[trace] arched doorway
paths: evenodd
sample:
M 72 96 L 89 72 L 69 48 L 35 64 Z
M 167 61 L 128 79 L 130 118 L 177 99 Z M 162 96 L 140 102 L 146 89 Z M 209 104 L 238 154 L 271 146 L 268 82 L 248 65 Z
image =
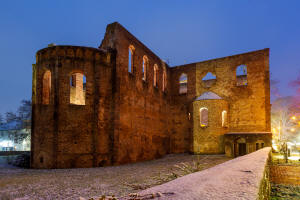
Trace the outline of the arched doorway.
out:
M 242 137 L 238 138 L 234 141 L 234 157 L 242 156 L 246 154 L 247 154 L 247 147 L 245 138 L 240 138 Z

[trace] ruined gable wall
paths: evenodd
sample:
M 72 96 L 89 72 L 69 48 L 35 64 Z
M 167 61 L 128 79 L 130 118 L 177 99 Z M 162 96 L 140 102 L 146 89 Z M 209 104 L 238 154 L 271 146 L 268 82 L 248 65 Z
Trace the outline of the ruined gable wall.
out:
M 170 109 L 169 105 L 170 83 L 169 85 L 170 74 L 168 66 L 158 57 L 119 24 L 115 23 L 108 25 L 104 39 L 100 47 L 104 49 L 114 48 L 116 51 L 116 82 L 115 86 L 116 90 L 115 101 L 115 121 L 114 148 L 115 152 L 114 161 L 117 164 L 153 159 L 161 156 L 169 152 L 169 133 L 172 126 L 170 123 Z M 128 49 L 131 44 L 135 49 L 133 59 L 133 73 L 128 72 Z M 145 81 L 142 80 L 142 66 L 144 54 L 148 57 L 149 62 L 146 71 L 147 76 Z M 167 87 L 165 92 L 162 91 L 162 81 L 163 67 L 165 67 L 167 72 Z M 158 64 L 158 87 L 153 87 L 154 68 L 154 64 Z
M 185 152 L 192 151 L 193 131 L 193 110 L 192 103 L 195 97 L 196 87 L 195 83 L 196 83 L 196 64 L 188 64 L 181 66 L 171 68 L 171 81 L 170 83 L 172 87 L 171 92 L 172 97 L 170 103 L 170 108 L 172 118 L 171 119 L 172 126 L 170 135 L 171 137 L 171 152 L 176 153 L 180 153 Z M 187 74 L 187 94 L 179 94 L 179 79 L 182 74 Z
M 261 50 L 212 60 L 196 63 L 196 97 L 207 91 L 211 91 L 217 94 L 229 103 L 229 132 L 240 132 L 247 131 L 249 132 L 270 131 L 270 116 L 269 71 L 269 67 L 268 63 L 269 57 L 269 49 Z M 236 86 L 236 67 L 243 64 L 247 66 L 247 79 L 248 83 L 247 86 Z M 216 83 L 209 88 L 205 88 L 201 79 L 206 75 L 207 72 L 211 72 L 216 75 Z
M 60 46 L 56 46 L 41 50 L 37 53 L 36 76 L 36 88 L 33 88 L 36 100 L 33 106 L 33 157 L 32 166 L 35 168 L 56 168 L 87 167 L 98 166 L 99 163 L 103 164 L 102 159 L 106 159 L 109 165 L 109 134 L 111 130 L 110 124 L 111 84 L 111 67 L 107 59 L 107 54 L 97 49 L 82 47 Z M 83 73 L 86 77 L 86 96 L 85 105 L 74 105 L 70 104 L 70 77 L 73 72 L 78 72 Z M 42 105 L 42 83 L 43 75 L 46 70 L 51 70 L 51 86 L 50 101 L 49 105 Z

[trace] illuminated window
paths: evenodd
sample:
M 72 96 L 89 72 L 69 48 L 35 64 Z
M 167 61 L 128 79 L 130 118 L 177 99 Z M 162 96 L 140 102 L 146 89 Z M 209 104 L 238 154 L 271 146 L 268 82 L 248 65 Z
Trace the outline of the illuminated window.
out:
M 205 127 L 208 126 L 208 109 L 204 107 L 200 108 L 200 125 L 201 127 Z
M 148 60 L 147 56 L 143 56 L 142 72 L 142 78 L 145 82 L 146 81 L 147 73 Z
M 241 65 L 237 67 L 236 70 L 236 82 L 237 86 L 242 86 L 247 85 L 247 66 L 245 65 Z
M 131 44 L 128 49 L 128 72 L 133 73 L 133 60 L 134 52 L 134 48 Z
M 184 73 L 180 75 L 179 82 L 179 94 L 186 94 L 187 92 L 187 86 L 188 78 L 186 74 Z
M 163 91 L 167 90 L 166 89 L 167 83 L 167 76 L 166 69 L 164 66 L 163 73 Z
M 70 104 L 81 105 L 85 105 L 86 89 L 86 77 L 81 73 L 73 73 L 70 78 Z
M 155 81 L 153 83 L 154 87 L 158 87 L 158 67 L 156 63 L 154 66 L 154 77 L 153 81 Z
M 227 111 L 223 110 L 225 111 L 222 111 L 222 127 L 228 127 L 228 120 Z
M 42 104 L 46 104 L 46 105 L 50 103 L 51 86 L 51 73 L 48 69 L 44 74 L 43 76 L 42 89 Z

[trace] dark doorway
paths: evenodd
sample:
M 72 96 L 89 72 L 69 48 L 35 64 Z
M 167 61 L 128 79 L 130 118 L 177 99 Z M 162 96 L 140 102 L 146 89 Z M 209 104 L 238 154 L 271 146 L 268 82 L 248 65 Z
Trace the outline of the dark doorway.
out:
M 238 144 L 239 148 L 239 156 L 242 156 L 246 154 L 246 143 L 240 143 Z

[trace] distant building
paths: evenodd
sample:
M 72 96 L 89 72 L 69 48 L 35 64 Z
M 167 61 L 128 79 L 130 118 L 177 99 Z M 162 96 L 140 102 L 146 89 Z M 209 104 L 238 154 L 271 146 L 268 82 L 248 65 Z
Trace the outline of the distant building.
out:
M 28 127 L 24 127 L 23 123 L 20 122 L 22 121 L 11 121 L 11 122 L 0 125 L 0 151 L 30 151 L 30 128 Z
M 120 164 L 158 158 L 166 154 L 189 152 L 197 154 L 225 154 L 232 157 L 241 156 L 266 146 L 271 146 L 270 117 L 269 49 L 265 49 L 211 60 L 171 67 L 156 55 L 134 36 L 118 23 L 112 23 L 107 26 L 106 33 L 99 48 L 54 45 L 40 50 L 36 53 L 36 62 L 33 66 L 33 78 L 32 99 L 33 103 L 32 124 L 32 168 L 58 168 L 91 167 Z

